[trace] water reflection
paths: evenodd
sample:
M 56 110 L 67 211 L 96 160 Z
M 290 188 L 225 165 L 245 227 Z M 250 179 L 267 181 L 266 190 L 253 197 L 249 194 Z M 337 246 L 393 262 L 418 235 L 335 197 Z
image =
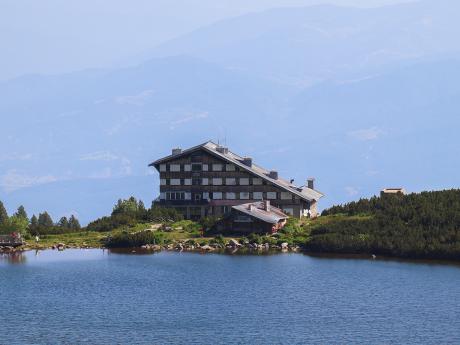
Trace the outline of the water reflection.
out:
M 0 261 L 4 261 L 9 264 L 24 264 L 27 262 L 27 258 L 22 251 L 17 251 L 13 252 L 5 253 L 0 253 Z

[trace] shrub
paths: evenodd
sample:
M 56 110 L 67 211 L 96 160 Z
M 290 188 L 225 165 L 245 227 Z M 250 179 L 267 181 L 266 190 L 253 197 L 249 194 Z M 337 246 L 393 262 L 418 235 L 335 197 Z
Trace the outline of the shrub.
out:
M 129 233 L 124 231 L 113 235 L 113 236 L 108 239 L 106 245 L 111 248 L 139 247 L 143 245 L 150 244 L 165 244 L 165 239 L 164 234 L 160 232 L 144 231 L 139 232 L 135 233 Z

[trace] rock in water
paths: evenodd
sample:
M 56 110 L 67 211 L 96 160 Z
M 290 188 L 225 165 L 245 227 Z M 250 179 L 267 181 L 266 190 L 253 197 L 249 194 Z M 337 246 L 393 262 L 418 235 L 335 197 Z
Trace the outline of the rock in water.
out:
M 229 245 L 233 248 L 238 248 L 242 246 L 238 241 L 234 239 L 230 239 L 229 241 Z

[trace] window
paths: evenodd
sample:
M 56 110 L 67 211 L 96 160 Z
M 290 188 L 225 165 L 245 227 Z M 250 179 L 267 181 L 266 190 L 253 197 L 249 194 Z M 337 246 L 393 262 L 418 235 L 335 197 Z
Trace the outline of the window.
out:
M 272 199 L 270 200 L 277 199 L 277 193 L 275 192 L 267 192 L 267 199 Z
M 209 192 L 203 192 L 203 199 L 209 200 Z
M 192 184 L 192 180 L 190 179 L 184 179 L 184 185 L 189 186 Z
M 289 215 L 292 216 L 293 214 L 293 208 L 291 207 L 283 207 L 283 211 L 284 213 Z
M 253 195 L 253 199 L 256 200 L 263 200 L 263 192 L 254 192 Z
M 193 178 L 192 181 L 192 185 L 196 186 L 201 185 L 201 179 L 199 178 Z
M 184 193 L 185 195 L 185 200 L 191 200 L 191 193 L 189 192 Z
M 226 195 L 226 199 L 228 200 L 232 200 L 236 199 L 236 194 L 233 192 L 227 192 Z
M 242 185 L 249 185 L 249 178 L 240 178 L 239 180 L 239 184 Z
M 166 172 L 166 164 L 160 164 L 160 172 Z
M 200 201 L 202 196 L 199 194 L 194 194 L 194 200 L 196 201 Z
M 183 192 L 166 192 L 166 199 L 169 200 L 185 200 L 185 193 Z
M 262 185 L 262 179 L 260 178 L 253 178 L 252 180 L 252 184 L 255 185 Z
M 249 192 L 240 192 L 240 198 L 241 200 L 245 200 L 249 199 Z
M 166 185 L 166 179 L 160 179 L 160 185 Z
M 200 163 L 192 163 L 191 167 L 192 171 L 197 172 L 197 171 L 201 171 L 202 169 L 202 164 Z
M 221 200 L 222 198 L 222 192 L 214 192 L 212 193 L 213 199 L 217 200 Z
M 208 165 L 207 164 L 203 164 L 202 167 L 202 171 L 208 171 Z
M 170 185 L 175 186 L 181 185 L 181 180 L 179 179 L 171 179 L 170 181 Z
M 160 194 L 160 200 L 165 200 L 166 198 L 166 193 L 162 192 Z
M 202 185 L 208 185 L 209 183 L 209 179 L 207 178 L 202 178 Z
M 288 192 L 281 192 L 281 199 L 284 200 L 292 200 L 292 194 Z
M 186 172 L 190 172 L 191 170 L 191 165 L 189 164 L 185 164 L 184 167 L 184 171 Z
M 213 178 L 212 180 L 212 184 L 215 185 L 222 185 L 222 178 Z
M 236 185 L 236 178 L 226 178 L 225 183 L 227 185 Z
M 232 164 L 226 164 L 226 171 L 235 171 L 235 166 Z
M 171 164 L 170 167 L 170 171 L 173 172 L 179 172 L 181 171 L 181 167 L 180 164 Z
M 223 167 L 223 165 L 221 164 L 212 164 L 212 170 L 215 171 L 222 171 Z

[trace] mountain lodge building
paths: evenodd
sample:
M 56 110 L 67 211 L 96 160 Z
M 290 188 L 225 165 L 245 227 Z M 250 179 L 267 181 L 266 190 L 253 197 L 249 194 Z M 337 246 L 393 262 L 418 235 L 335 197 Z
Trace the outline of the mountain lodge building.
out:
M 299 187 L 294 185 L 292 181 L 285 180 L 278 176 L 278 172 L 267 170 L 254 164 L 252 158 L 239 156 L 225 147 L 210 141 L 185 150 L 173 149 L 171 155 L 157 160 L 149 165 L 155 167 L 160 175 L 160 196 L 155 200 L 155 204 L 166 207 L 173 207 L 183 214 L 186 219 L 198 219 L 208 216 L 220 216 L 230 213 L 233 206 L 266 200 L 285 213 L 298 218 L 317 216 L 317 202 L 324 195 L 314 188 L 314 179 L 310 178 L 304 186 Z

